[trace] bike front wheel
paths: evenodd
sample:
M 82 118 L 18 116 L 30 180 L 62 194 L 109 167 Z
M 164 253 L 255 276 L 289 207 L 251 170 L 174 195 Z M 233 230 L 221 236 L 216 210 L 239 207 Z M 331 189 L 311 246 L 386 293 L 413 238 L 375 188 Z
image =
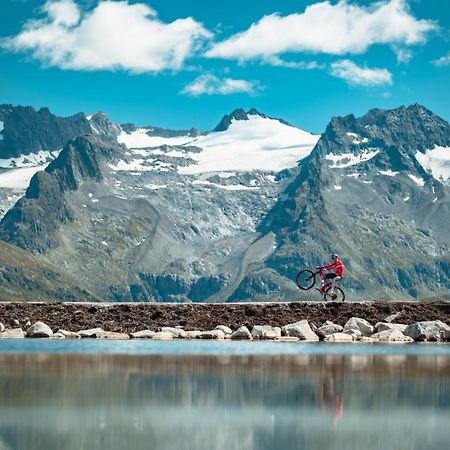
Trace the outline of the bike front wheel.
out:
M 315 278 L 316 274 L 312 271 L 308 269 L 303 269 L 305 270 L 302 270 L 297 274 L 296 281 L 297 286 L 302 290 L 308 290 L 312 288 L 314 286 L 315 282 Z
M 329 300 L 337 302 L 344 302 L 345 300 L 345 294 L 343 290 L 341 288 L 337 287 L 334 290 L 334 294 L 331 294 L 327 291 L 324 295 L 324 300 L 327 301 Z

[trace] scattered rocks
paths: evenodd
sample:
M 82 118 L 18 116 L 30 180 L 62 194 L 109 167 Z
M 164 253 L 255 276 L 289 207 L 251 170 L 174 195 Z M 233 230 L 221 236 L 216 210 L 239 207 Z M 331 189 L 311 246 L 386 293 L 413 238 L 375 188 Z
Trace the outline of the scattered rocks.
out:
M 231 335 L 231 339 L 235 339 L 240 340 L 238 339 L 247 340 L 251 340 L 252 338 L 252 336 L 250 332 L 246 326 L 241 326 Z
M 374 328 L 367 320 L 356 317 L 352 317 L 344 326 L 344 332 L 353 330 L 352 331 L 356 330 L 360 332 L 362 337 L 363 336 L 370 337 L 375 332 Z
M 2 325 L 4 324 L 0 322 L 0 332 L 3 332 L 5 329 L 4 325 Z
M 99 335 L 105 332 L 102 328 L 93 328 L 95 329 L 81 330 L 77 333 L 79 334 L 81 338 L 96 338 L 98 334 Z
M 273 327 L 266 325 L 255 325 L 252 329 L 251 334 L 254 340 L 255 339 L 264 339 L 268 340 L 275 339 L 278 337 L 281 337 L 281 328 L 279 327 Z
M 200 332 L 196 339 L 216 339 L 221 340 L 225 339 L 225 334 L 222 330 L 218 329 L 217 329 L 209 331 L 204 332 Z
M 350 334 L 339 332 L 328 335 L 324 339 L 324 341 L 329 342 L 351 342 L 354 340 L 352 336 Z
M 377 340 L 381 342 L 413 342 L 413 341 L 412 337 L 406 336 L 398 329 L 392 328 L 394 329 L 389 329 L 381 331 L 371 336 L 372 338 Z
M 194 331 L 187 331 L 187 334 L 186 339 L 196 339 L 201 337 L 202 333 L 201 331 L 196 330 Z
M 156 332 L 149 330 L 140 330 L 142 331 L 134 332 L 130 333 L 130 338 L 135 339 L 151 339 L 155 336 Z
M 439 320 L 434 321 L 428 321 L 418 322 L 407 326 L 404 332 L 404 334 L 411 337 L 415 341 L 437 341 L 444 340 L 446 332 L 450 331 L 450 327 L 446 324 Z
M 160 332 L 156 332 L 152 339 L 157 340 L 170 340 L 174 338 L 174 337 L 173 333 L 161 331 Z
M 17 319 L 13 319 L 13 324 L 17 326 L 20 326 L 20 321 Z
M 319 336 L 312 331 L 310 326 L 307 320 L 302 320 L 295 323 L 286 325 L 287 326 L 282 327 L 282 334 L 286 336 L 290 336 L 297 337 L 301 340 L 312 341 L 319 341 Z
M 183 330 L 183 329 L 172 327 L 162 327 L 160 331 L 163 332 L 172 334 L 174 338 L 185 338 L 186 336 L 186 331 Z
M 52 336 L 49 337 L 52 339 L 65 339 L 65 335 L 61 333 L 55 332 L 57 333 L 53 333 Z
M 218 325 L 220 326 L 215 327 L 215 329 L 223 331 L 225 335 L 231 335 L 233 333 L 232 329 L 228 327 L 223 325 Z
M 39 321 L 27 329 L 27 333 L 26 331 L 28 337 L 37 338 L 46 338 L 50 337 L 54 334 L 53 333 L 50 327 L 44 323 L 40 321 Z
M 63 329 L 59 329 L 58 331 L 57 329 L 57 334 L 62 334 L 67 339 L 79 339 L 81 338 L 80 334 L 75 332 L 69 331 Z
M 330 321 L 326 321 L 322 326 L 318 328 L 315 332 L 321 339 L 325 339 L 325 337 L 335 333 L 341 332 L 343 329 L 343 327 L 334 323 Z
M 13 329 L 6 329 L 1 333 L 0 334 L 0 338 L 13 339 L 18 339 L 25 338 L 26 334 L 21 328 L 17 328 Z

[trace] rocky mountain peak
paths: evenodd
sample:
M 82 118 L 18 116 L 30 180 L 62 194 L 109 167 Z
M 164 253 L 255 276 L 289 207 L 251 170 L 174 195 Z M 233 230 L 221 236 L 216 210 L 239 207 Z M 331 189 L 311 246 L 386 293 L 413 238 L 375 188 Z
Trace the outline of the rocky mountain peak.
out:
M 120 126 L 112 122 L 106 114 L 102 112 L 98 112 L 88 117 L 89 122 L 92 130 L 94 134 L 115 138 L 123 131 Z
M 274 118 L 266 115 L 262 113 L 253 107 L 246 112 L 243 108 L 238 108 L 233 111 L 229 114 L 224 116 L 219 123 L 213 130 L 215 132 L 226 131 L 231 124 L 233 120 L 242 121 L 249 120 L 249 116 L 257 116 L 270 119 L 277 120 L 285 125 L 292 126 L 292 125 L 282 119 Z
M 75 191 L 86 181 L 100 182 L 103 178 L 102 166 L 121 157 L 122 147 L 111 140 L 92 135 L 77 138 L 68 142 L 57 158 L 49 164 L 45 170 L 38 172 L 34 175 L 24 196 L 9 210 L 0 223 L 0 239 L 14 244 L 25 249 L 40 253 L 44 252 L 48 249 L 57 245 L 53 239 L 53 235 L 61 223 L 72 220 L 73 216 L 70 209 L 65 200 L 65 192 Z
M 37 111 L 31 106 L 24 106 L 0 105 L 0 120 L 2 123 L 2 139 L 0 139 L 0 159 L 15 158 L 32 153 L 37 153 L 41 151 L 54 151 L 59 150 L 65 145 L 67 141 L 81 135 L 91 134 L 91 128 L 84 114 L 79 113 L 72 116 L 63 118 L 55 116 L 46 108 L 42 108 Z

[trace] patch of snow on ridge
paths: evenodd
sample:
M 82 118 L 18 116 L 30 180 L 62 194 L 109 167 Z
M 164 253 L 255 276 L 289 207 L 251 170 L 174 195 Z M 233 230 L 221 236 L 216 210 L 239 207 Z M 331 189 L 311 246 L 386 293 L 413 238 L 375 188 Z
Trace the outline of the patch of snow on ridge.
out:
M 150 136 L 147 134 L 148 130 L 143 128 L 141 128 L 129 134 L 123 131 L 117 138 L 118 143 L 125 144 L 126 147 L 130 149 L 135 149 L 153 147 L 158 147 L 164 145 L 174 146 L 187 144 L 193 140 L 192 136 L 171 137 L 169 138 L 157 136 Z
M 11 168 L 32 167 L 39 166 L 45 164 L 47 164 L 54 159 L 59 155 L 60 151 L 55 151 L 51 152 L 47 151 L 41 151 L 38 153 L 32 153 L 28 155 L 22 155 L 18 158 L 0 159 L 0 168 Z
M 417 177 L 416 176 L 412 174 L 408 174 L 408 177 L 413 181 L 419 186 L 421 187 L 425 185 L 425 181 L 421 178 Z
M 446 182 L 450 179 L 450 147 L 435 146 L 434 150 L 428 150 L 424 153 L 420 152 L 416 152 L 415 157 L 416 159 L 427 172 L 432 174 L 433 177 L 439 181 Z
M 348 153 L 336 155 L 332 153 L 325 156 L 325 160 L 331 160 L 333 164 L 329 167 L 333 169 L 339 168 L 337 169 L 345 168 L 362 163 L 371 159 L 379 153 L 379 149 L 370 149 L 372 150 L 367 150 L 359 154 Z
M 197 164 L 178 168 L 181 174 L 194 174 L 221 171 L 243 171 L 260 170 L 277 172 L 284 169 L 297 166 L 298 161 L 309 155 L 320 137 L 291 126 L 285 125 L 277 120 L 261 117 L 257 115 L 250 115 L 248 120 L 242 121 L 233 120 L 227 131 L 215 132 L 193 139 L 189 144 L 201 148 L 203 152 L 190 154 L 191 158 L 195 160 Z
M 3 135 L 1 133 L 3 131 L 4 127 L 4 122 L 2 121 L 0 121 L 0 136 L 0 140 L 3 140 Z
M 384 171 L 382 170 L 379 171 L 380 174 L 383 175 L 392 177 L 398 174 L 400 172 L 395 172 L 389 169 L 389 170 Z

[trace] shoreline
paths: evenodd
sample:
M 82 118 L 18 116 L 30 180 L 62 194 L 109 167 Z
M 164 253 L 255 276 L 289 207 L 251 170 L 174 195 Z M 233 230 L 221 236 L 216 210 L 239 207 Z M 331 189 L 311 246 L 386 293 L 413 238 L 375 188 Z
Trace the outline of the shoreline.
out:
M 120 339 L 139 338 L 162 339 L 182 338 L 189 339 L 271 339 L 284 342 L 304 340 L 346 341 L 350 340 L 367 342 L 382 341 L 450 341 L 450 302 L 392 302 L 380 301 L 361 303 L 312 302 L 221 304 L 128 303 L 95 304 L 71 303 L 0 303 L 0 338 L 20 338 L 27 337 Z
M 450 302 L 439 301 L 427 302 L 396 302 L 379 301 L 366 303 L 346 302 L 342 303 L 330 302 L 246 303 L 223 304 L 179 303 L 88 303 L 0 303 L 0 321 L 7 328 L 23 327 L 29 320 L 32 324 L 40 320 L 54 329 L 60 328 L 71 330 L 98 328 L 113 332 L 130 333 L 145 329 L 154 329 L 164 327 L 181 327 L 185 330 L 209 331 L 222 324 L 235 330 L 244 324 L 249 329 L 256 325 L 269 325 L 273 327 L 279 327 L 302 320 L 306 320 L 318 326 L 328 320 L 342 326 L 352 317 L 358 317 L 374 324 L 382 321 L 389 315 L 400 313 L 396 321 L 399 323 L 410 324 L 421 321 L 440 320 L 445 323 L 450 323 Z

